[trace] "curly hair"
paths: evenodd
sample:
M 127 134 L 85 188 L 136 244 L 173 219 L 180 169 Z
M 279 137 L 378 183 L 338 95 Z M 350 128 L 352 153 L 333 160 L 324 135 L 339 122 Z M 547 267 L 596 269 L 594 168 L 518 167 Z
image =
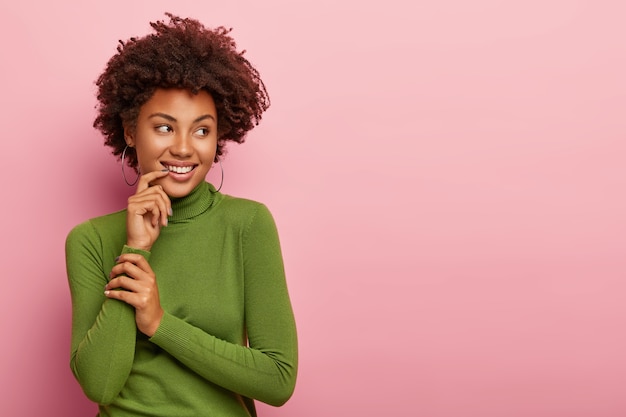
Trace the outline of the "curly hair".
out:
M 211 94 L 216 106 L 218 121 L 218 141 L 215 162 L 223 154 L 226 141 L 244 142 L 247 132 L 260 122 L 263 113 L 270 105 L 269 96 L 258 72 L 244 56 L 245 50 L 238 53 L 235 42 L 229 34 L 231 30 L 220 26 L 214 29 L 205 28 L 199 21 L 188 18 L 181 18 L 166 12 L 170 23 L 159 21 L 149 23 L 155 32 L 140 38 L 130 38 L 127 42 L 119 41 L 118 53 L 110 59 L 104 71 L 97 80 L 97 117 L 92 125 L 105 136 L 105 145 L 111 146 L 113 155 L 120 157 L 126 145 L 124 138 L 124 126 L 134 129 L 142 105 L 146 103 L 158 88 L 178 88 L 187 89 L 196 94 L 202 89 Z M 126 154 L 129 165 L 137 170 L 137 155 L 130 147 Z

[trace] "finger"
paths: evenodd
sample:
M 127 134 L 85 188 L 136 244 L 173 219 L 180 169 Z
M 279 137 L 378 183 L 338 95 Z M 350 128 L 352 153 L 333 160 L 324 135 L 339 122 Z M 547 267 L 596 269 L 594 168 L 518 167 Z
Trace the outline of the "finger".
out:
M 171 208 L 171 203 L 169 198 L 163 189 L 161 185 L 153 187 L 157 189 L 157 195 L 158 197 L 156 201 L 159 206 L 160 212 L 160 221 L 162 226 L 168 226 L 168 216 L 170 212 Z
M 113 279 L 119 276 L 126 276 L 139 281 L 147 280 L 151 280 L 151 273 L 143 270 L 137 266 L 133 264 L 128 262 L 124 262 L 113 267 L 109 275 L 109 279 Z
M 151 188 L 155 188 L 156 193 L 158 194 L 160 198 L 158 200 L 161 211 L 161 224 L 166 227 L 168 223 L 168 215 L 172 215 L 171 202 L 170 198 L 165 192 L 162 186 L 159 185 Z
M 139 292 L 142 287 L 142 283 L 135 280 L 126 276 L 118 276 L 107 283 L 105 287 L 105 291 L 109 291 L 114 290 L 121 289 L 133 292 Z
M 157 204 L 153 201 L 149 201 L 141 207 L 136 210 L 135 214 L 145 219 L 148 213 L 151 226 L 155 228 L 159 225 L 160 211 Z
M 155 306 L 154 297 L 150 291 L 143 293 L 119 290 L 107 290 L 104 291 L 104 295 L 108 298 L 120 300 L 130 305 L 136 309 L 136 321 L 142 332 L 145 330 L 144 322 L 157 321 L 156 328 L 163 314 L 158 299 Z M 156 314 L 157 318 L 155 319 L 141 320 L 142 325 L 140 327 L 139 313 L 146 312 L 141 315 L 145 315 L 150 310 L 154 310 L 153 315 Z M 153 329 L 150 334 L 154 334 L 156 330 L 152 324 Z
M 107 289 L 103 292 L 107 298 L 116 299 L 124 302 L 136 308 L 137 301 L 136 303 L 137 294 L 133 292 L 113 289 L 111 290 Z
M 162 216 L 165 205 L 162 201 L 159 205 L 159 197 L 151 196 L 149 197 L 145 197 L 140 200 L 136 199 L 129 203 L 128 208 L 129 213 L 144 218 L 148 213 L 152 227 L 155 228 L 162 222 Z
M 116 260 L 116 264 L 129 263 L 136 265 L 139 268 L 147 272 L 152 273 L 152 270 L 150 265 L 144 256 L 138 253 L 124 253 L 119 256 Z
M 156 185 L 150 187 L 143 191 L 134 195 L 129 198 L 129 205 L 134 204 L 140 205 L 153 201 L 159 206 L 159 220 L 162 226 L 167 226 L 168 222 L 168 215 L 171 215 L 171 202 L 169 196 L 166 194 L 161 185 Z
M 129 200 L 140 200 L 147 197 L 152 196 L 159 195 L 165 200 L 169 200 L 169 196 L 166 194 L 161 185 L 157 184 L 158 185 L 149 185 L 149 187 L 137 192 L 129 197 Z
M 158 208 L 158 203 L 155 203 L 157 204 L 153 207 L 151 221 L 152 227 L 155 228 L 159 227 L 161 215 L 162 211 Z
M 137 188 L 137 192 L 140 192 L 150 187 L 150 183 L 155 180 L 166 176 L 170 173 L 167 169 L 163 169 L 165 170 L 153 171 L 145 174 L 140 177 Z
M 111 270 L 109 277 L 111 279 L 121 275 L 126 275 L 136 280 L 155 280 L 155 275 L 151 267 L 147 261 L 142 255 L 129 253 L 130 254 L 124 254 L 119 257 L 117 263 Z

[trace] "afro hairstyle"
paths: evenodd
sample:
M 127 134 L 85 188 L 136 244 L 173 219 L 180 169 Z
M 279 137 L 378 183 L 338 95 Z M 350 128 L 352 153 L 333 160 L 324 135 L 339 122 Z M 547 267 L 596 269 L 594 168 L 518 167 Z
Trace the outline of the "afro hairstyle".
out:
M 170 22 L 159 21 L 149 23 L 155 32 L 140 38 L 134 37 L 125 42 L 120 40 L 116 54 L 109 60 L 104 71 L 97 80 L 97 115 L 92 125 L 104 135 L 106 145 L 111 147 L 113 155 L 120 157 L 125 147 L 124 127 L 134 128 L 142 105 L 146 103 L 158 88 L 172 88 L 187 89 L 195 94 L 202 90 L 208 92 L 215 102 L 218 119 L 218 140 L 215 162 L 224 152 L 224 147 L 227 141 L 242 143 L 248 131 L 258 124 L 264 111 L 270 106 L 270 99 L 258 72 L 243 55 L 245 51 L 238 52 L 235 41 L 229 34 L 231 30 L 220 26 L 214 29 L 207 28 L 197 20 L 178 17 L 166 12 Z M 137 157 L 134 149 L 129 148 L 126 153 L 127 164 L 137 170 Z

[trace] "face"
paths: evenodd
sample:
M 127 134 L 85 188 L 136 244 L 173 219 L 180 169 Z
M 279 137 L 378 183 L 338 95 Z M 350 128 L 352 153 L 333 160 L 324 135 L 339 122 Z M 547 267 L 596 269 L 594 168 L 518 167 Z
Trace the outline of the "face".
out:
M 215 104 L 210 94 L 202 90 L 197 95 L 183 89 L 158 89 L 150 99 L 140 109 L 135 129 L 125 129 L 125 137 L 128 145 L 135 147 L 140 171 L 144 174 L 153 171 L 166 169 L 170 171 L 168 175 L 153 182 L 153 185 L 161 185 L 168 196 L 176 198 L 186 196 L 200 183 L 204 180 L 215 158 L 217 143 L 217 114 Z

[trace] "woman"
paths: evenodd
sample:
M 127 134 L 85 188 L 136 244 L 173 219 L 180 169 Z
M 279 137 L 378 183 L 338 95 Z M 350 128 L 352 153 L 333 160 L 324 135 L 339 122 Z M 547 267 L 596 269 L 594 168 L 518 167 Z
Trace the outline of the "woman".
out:
M 221 159 L 226 141 L 243 142 L 246 133 L 257 124 L 270 102 L 258 73 L 237 49 L 225 28 L 208 29 L 194 19 L 183 19 L 167 14 L 171 21 L 150 23 L 156 33 L 122 42 L 97 81 L 99 106 L 94 126 L 102 132 L 114 155 L 121 155 L 124 179 L 133 176 L 124 171 L 125 163 L 138 172 L 137 187 L 125 210 L 90 220 L 73 228 L 66 241 L 66 259 L 73 309 L 71 368 L 88 398 L 99 404 L 99 416 L 256 416 L 253 398 L 276 406 L 284 404 L 294 391 L 297 366 L 297 348 L 295 324 L 286 285 L 277 232 L 272 216 L 263 204 L 222 194 L 204 179 L 213 164 Z

